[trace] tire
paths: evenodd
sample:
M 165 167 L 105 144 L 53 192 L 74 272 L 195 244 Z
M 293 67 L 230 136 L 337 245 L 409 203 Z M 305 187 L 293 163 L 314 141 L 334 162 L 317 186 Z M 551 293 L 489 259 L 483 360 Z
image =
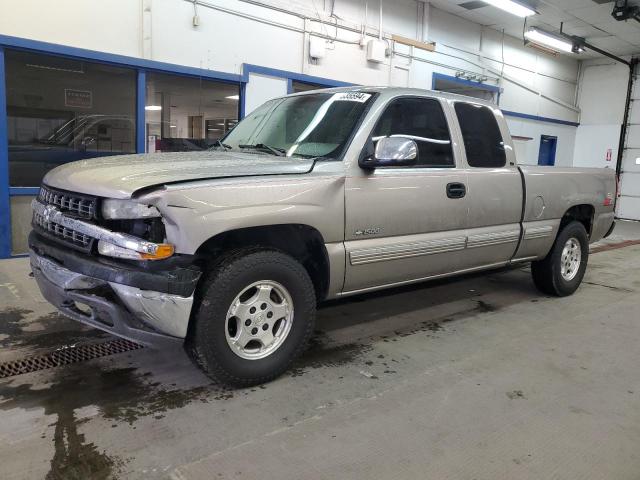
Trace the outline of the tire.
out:
M 207 276 L 199 288 L 199 294 L 186 344 L 188 352 L 194 361 L 211 377 L 224 384 L 236 387 L 246 387 L 267 382 L 281 375 L 305 349 L 314 329 L 316 302 L 314 286 L 305 268 L 292 257 L 279 251 L 254 248 L 234 251 L 224 256 Z
M 589 250 L 588 236 L 584 226 L 576 220 L 564 226 L 557 236 L 551 250 L 544 259 L 532 262 L 531 269 L 534 283 L 540 291 L 547 294 L 561 297 L 571 295 L 576 291 L 583 279 L 587 266 Z M 576 264 L 578 258 L 580 263 Z

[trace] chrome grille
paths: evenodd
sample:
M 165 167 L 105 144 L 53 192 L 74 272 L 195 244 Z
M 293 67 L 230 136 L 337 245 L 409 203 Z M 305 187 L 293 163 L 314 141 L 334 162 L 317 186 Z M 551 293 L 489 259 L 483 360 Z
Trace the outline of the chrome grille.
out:
M 95 218 L 97 201 L 96 197 L 52 189 L 43 185 L 40 189 L 38 198 L 43 203 L 57 206 L 62 211 L 80 217 L 90 219 Z
M 47 222 L 43 216 L 35 212 L 33 213 L 33 222 L 34 226 L 45 233 L 53 236 L 58 239 L 63 240 L 67 243 L 83 250 L 87 250 L 91 249 L 93 238 L 89 236 L 76 231 L 53 222 Z

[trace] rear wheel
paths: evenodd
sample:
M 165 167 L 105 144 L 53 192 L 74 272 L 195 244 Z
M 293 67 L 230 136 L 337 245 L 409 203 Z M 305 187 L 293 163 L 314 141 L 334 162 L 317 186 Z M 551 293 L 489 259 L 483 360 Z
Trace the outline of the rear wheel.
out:
M 187 342 L 189 351 L 192 357 L 208 374 L 221 382 L 235 386 L 248 386 L 266 382 L 280 375 L 304 349 L 313 331 L 316 301 L 314 287 L 305 268 L 293 258 L 279 251 L 260 249 L 244 249 L 226 255 L 205 280 L 201 288 L 201 296 L 194 312 L 193 323 Z
M 531 269 L 534 282 L 537 288 L 547 294 L 558 296 L 566 296 L 574 293 L 582 281 L 587 265 L 589 249 L 587 232 L 581 223 L 575 221 L 566 225 L 559 233 L 549 254 L 543 260 L 532 262 Z

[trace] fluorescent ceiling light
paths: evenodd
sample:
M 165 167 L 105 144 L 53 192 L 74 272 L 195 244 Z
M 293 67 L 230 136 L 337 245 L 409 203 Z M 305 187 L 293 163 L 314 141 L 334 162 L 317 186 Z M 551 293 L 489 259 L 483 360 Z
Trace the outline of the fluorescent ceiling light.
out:
M 484 0 L 484 2 L 495 7 L 520 17 L 525 17 L 535 15 L 536 13 L 533 9 L 529 7 L 511 0 Z
M 177 126 L 175 125 L 170 125 L 170 128 L 177 128 Z
M 145 105 L 145 110 L 150 111 L 158 111 L 162 110 L 162 106 L 158 105 L 147 105 L 146 107 Z
M 525 38 L 535 43 L 560 51 L 571 53 L 573 50 L 573 43 L 536 28 L 533 28 L 524 33 Z
M 239 95 L 235 94 L 237 95 L 226 96 L 225 98 L 233 100 L 239 100 Z

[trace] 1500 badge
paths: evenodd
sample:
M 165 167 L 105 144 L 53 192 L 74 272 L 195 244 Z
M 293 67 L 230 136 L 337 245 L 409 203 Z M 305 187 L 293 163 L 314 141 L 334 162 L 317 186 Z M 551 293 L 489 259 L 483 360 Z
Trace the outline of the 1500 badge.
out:
M 380 233 L 382 228 L 378 227 L 370 227 L 372 228 L 360 229 L 357 230 L 353 233 L 357 236 L 368 235 L 376 235 Z

